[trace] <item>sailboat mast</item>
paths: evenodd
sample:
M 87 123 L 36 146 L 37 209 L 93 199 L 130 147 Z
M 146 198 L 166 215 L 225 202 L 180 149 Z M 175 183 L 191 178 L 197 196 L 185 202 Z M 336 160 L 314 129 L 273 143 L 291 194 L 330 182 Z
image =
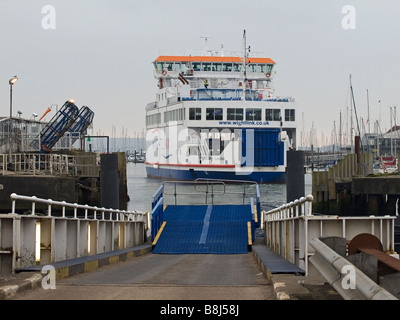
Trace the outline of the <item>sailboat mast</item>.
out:
M 369 97 L 368 88 L 367 91 L 367 103 L 368 119 L 368 134 L 370 134 L 370 117 L 369 102 Z
M 340 115 L 339 130 L 339 151 L 341 150 L 342 144 L 342 113 L 340 109 Z
M 358 136 L 362 135 L 361 134 L 361 133 L 358 120 L 357 112 L 355 102 L 354 94 L 352 85 L 351 80 L 351 74 L 350 76 L 350 85 L 351 93 L 353 104 L 354 110 L 356 121 L 358 132 Z

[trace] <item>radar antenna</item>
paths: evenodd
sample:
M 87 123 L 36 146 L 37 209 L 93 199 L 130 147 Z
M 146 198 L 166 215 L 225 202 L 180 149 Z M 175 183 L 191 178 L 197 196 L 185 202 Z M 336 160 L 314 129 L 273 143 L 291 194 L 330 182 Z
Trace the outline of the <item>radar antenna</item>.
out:
M 204 36 L 199 37 L 205 40 L 205 45 L 204 50 L 202 54 L 204 56 L 211 56 L 211 52 L 208 47 L 208 39 L 212 38 L 213 37 L 205 36 Z

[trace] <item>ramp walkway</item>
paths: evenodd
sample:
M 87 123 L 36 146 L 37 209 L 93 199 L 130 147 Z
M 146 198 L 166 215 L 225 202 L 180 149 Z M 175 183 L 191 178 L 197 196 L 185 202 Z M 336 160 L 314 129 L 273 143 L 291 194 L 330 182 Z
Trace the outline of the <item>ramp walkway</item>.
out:
M 195 253 L 231 254 L 247 253 L 249 247 L 252 243 L 252 230 L 254 227 L 250 205 L 168 205 L 164 211 L 164 220 L 163 227 L 154 243 L 153 253 L 169 253 L 174 254 Z
M 247 253 L 251 248 L 254 238 L 255 228 L 259 226 L 260 203 L 258 185 L 252 181 L 247 187 L 242 187 L 243 181 L 238 185 L 234 185 L 234 191 L 229 192 L 225 183 L 221 181 L 199 179 L 194 182 L 165 182 L 153 196 L 152 229 L 153 253 L 186 254 L 190 253 L 233 254 Z M 203 204 L 187 204 L 188 201 L 200 195 L 205 197 Z M 167 195 L 172 195 L 173 204 L 164 205 L 164 200 Z M 186 195 L 186 199 L 182 205 L 177 203 L 178 196 Z M 229 204 L 217 202 L 230 194 Z M 232 204 L 233 198 L 240 200 L 240 204 Z M 172 193 L 167 190 L 167 186 L 172 186 Z M 253 197 L 250 195 L 254 192 Z

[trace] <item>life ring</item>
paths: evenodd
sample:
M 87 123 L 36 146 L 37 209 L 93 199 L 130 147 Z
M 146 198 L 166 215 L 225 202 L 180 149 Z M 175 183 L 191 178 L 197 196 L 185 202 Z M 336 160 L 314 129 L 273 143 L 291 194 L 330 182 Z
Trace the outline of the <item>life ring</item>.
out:
M 272 74 L 268 72 L 267 74 L 266 72 L 266 76 L 268 79 L 271 75 Z
M 162 73 L 163 76 L 164 74 L 164 77 L 167 73 L 167 71 L 163 70 Z

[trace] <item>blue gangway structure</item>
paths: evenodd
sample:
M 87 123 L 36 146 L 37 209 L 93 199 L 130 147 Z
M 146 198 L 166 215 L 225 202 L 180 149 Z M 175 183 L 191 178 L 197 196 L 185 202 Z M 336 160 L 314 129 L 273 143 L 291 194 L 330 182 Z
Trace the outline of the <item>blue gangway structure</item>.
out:
M 260 216 L 260 201 L 258 185 L 254 182 L 240 182 L 240 184 L 228 185 L 234 190 L 228 191 L 226 182 L 214 180 L 200 179 L 193 182 L 177 182 L 169 181 L 163 183 L 153 197 L 152 222 L 152 231 L 153 253 L 186 254 L 186 253 L 235 254 L 248 253 L 254 241 L 255 228 L 259 226 Z M 197 196 L 205 199 L 204 203 L 188 204 Z M 221 203 L 224 198 L 229 204 Z M 240 202 L 235 205 L 233 199 Z M 173 203 L 167 205 L 168 200 Z M 184 191 L 179 192 L 179 188 Z
M 40 142 L 40 148 L 41 152 L 50 151 L 57 142 L 64 134 L 74 122 L 79 112 L 78 107 L 74 103 L 70 101 L 66 101 L 61 108 L 46 125 L 40 133 L 37 139 L 32 142 L 32 146 L 36 149 L 38 149 L 38 145 Z
M 86 133 L 87 129 L 93 121 L 94 116 L 94 112 L 88 107 L 86 106 L 82 106 L 75 120 L 66 132 L 70 136 L 72 140 L 71 144 L 72 144 L 84 134 Z
M 30 145 L 36 150 L 38 150 L 40 144 L 40 150 L 42 153 L 51 151 L 54 146 L 67 132 L 72 141 L 70 142 L 71 146 L 81 135 L 85 133 L 87 129 L 92 122 L 94 117 L 94 112 L 86 106 L 84 106 L 79 110 L 77 106 L 71 101 L 66 101 L 61 108 L 45 126 L 37 137 Z

